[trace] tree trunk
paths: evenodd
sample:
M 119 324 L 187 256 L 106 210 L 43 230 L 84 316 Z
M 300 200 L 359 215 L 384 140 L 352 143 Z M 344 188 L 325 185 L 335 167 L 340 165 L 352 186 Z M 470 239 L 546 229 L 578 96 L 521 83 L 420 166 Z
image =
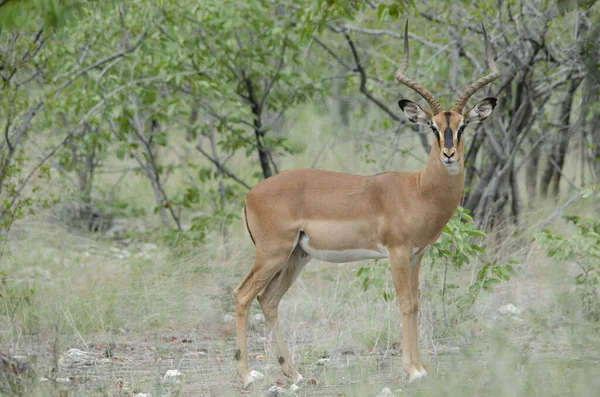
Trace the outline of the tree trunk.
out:
M 260 163 L 264 178 L 266 179 L 273 175 L 273 173 L 270 164 L 270 156 L 269 149 L 264 144 L 263 138 L 265 134 L 262 123 L 262 109 L 259 101 L 255 94 L 253 84 L 248 77 L 244 76 L 248 96 L 247 98 L 250 103 L 253 119 L 253 123 L 257 149 Z
M 559 127 L 557 139 L 549 150 L 547 163 L 540 182 L 540 192 L 543 197 L 547 197 L 550 189 L 553 196 L 558 196 L 560 179 L 561 174 L 564 163 L 565 154 L 567 150 L 570 136 L 570 120 L 572 103 L 574 94 L 582 80 L 580 79 L 572 79 L 570 85 L 565 97 L 562 102 L 560 107 L 558 121 Z
M 537 191 L 538 169 L 540 154 L 538 146 L 530 150 L 532 151 L 527 163 L 526 170 L 526 182 L 527 198 L 529 209 L 533 206 L 537 197 Z M 536 136 L 529 136 L 528 139 L 529 143 L 533 146 L 535 144 Z
M 568 149 L 569 140 L 572 135 L 571 128 L 571 112 L 574 95 L 575 92 L 583 80 L 581 78 L 576 80 L 572 80 L 567 96 L 561 106 L 561 126 L 559 130 L 559 141 L 555 151 L 556 155 L 556 162 L 559 170 L 562 171 L 564 166 L 565 156 Z M 557 171 L 554 176 L 552 190 L 553 196 L 558 196 L 561 176 L 561 173 Z

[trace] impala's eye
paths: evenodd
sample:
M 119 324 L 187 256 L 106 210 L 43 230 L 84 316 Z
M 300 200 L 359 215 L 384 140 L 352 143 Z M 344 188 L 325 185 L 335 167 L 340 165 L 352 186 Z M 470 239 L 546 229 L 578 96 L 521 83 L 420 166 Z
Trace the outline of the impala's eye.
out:
M 437 127 L 431 126 L 431 128 L 435 135 L 439 138 L 439 131 L 435 128 Z
M 457 133 L 458 137 L 460 138 L 462 134 L 463 133 L 466 126 L 466 125 L 463 124 L 459 129 Z

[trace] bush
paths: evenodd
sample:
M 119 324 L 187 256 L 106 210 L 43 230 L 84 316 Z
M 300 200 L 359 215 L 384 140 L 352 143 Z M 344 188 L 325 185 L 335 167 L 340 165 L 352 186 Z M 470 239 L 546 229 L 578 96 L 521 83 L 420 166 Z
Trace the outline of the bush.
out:
M 577 293 L 581 299 L 585 316 L 589 319 L 596 322 L 600 321 L 600 305 L 598 294 L 598 289 L 600 285 L 600 220 L 575 216 L 565 216 L 566 221 L 575 227 L 574 233 L 569 237 L 560 233 L 554 233 L 547 228 L 536 234 L 535 239 L 546 252 L 549 257 L 561 262 L 567 261 L 576 264 L 579 270 L 573 280 Z

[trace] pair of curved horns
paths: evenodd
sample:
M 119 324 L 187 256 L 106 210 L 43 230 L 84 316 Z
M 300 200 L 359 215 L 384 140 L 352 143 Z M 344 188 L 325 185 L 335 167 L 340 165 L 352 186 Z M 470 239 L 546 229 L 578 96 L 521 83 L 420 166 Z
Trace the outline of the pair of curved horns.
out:
M 491 46 L 485 28 L 482 23 L 483 32 L 485 40 L 485 50 L 488 67 L 491 73 L 481 78 L 467 87 L 461 94 L 456 101 L 451 110 L 462 114 L 467 101 L 475 93 L 486 85 L 498 78 L 499 74 L 493 59 Z M 444 111 L 439 101 L 434 97 L 432 93 L 405 75 L 408 63 L 409 52 L 408 37 L 408 19 L 406 22 L 404 36 L 404 49 L 401 63 L 395 74 L 395 78 L 401 83 L 412 89 L 425 99 L 429 104 L 434 114 L 437 114 Z

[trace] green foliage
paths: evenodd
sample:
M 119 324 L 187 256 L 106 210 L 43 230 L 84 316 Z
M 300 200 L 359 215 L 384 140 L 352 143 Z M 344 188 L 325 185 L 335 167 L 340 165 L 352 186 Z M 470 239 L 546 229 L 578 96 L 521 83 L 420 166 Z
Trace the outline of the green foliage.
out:
M 28 214 L 34 214 L 36 208 L 47 208 L 51 204 L 55 202 L 51 195 L 40 197 L 36 195 L 40 185 L 34 187 L 26 194 L 22 194 L 22 190 L 26 183 L 25 179 L 24 164 L 27 159 L 23 150 L 19 150 L 15 155 L 4 163 L 0 168 L 0 259 L 2 255 L 4 247 L 4 240 L 9 232 L 14 221 L 23 217 Z M 47 183 L 51 178 L 50 169 L 46 166 L 41 166 L 34 179 L 37 183 Z M 0 153 L 0 159 L 3 159 L 3 153 Z
M 434 250 L 432 254 L 434 258 L 443 258 L 457 270 L 459 270 L 470 263 L 471 259 L 484 252 L 483 248 L 477 244 L 477 238 L 481 238 L 487 235 L 475 226 L 473 219 L 464 208 L 459 207 L 454 215 L 443 229 L 441 240 L 433 244 Z
M 366 291 L 372 287 L 376 289 L 384 301 L 388 302 L 394 299 L 393 288 L 386 282 L 387 276 L 389 273 L 389 266 L 387 261 L 382 261 L 376 258 L 374 261 L 365 266 L 361 266 L 357 271 L 356 275 L 359 283 L 364 291 Z
M 6 0 L 0 7 L 0 28 L 17 28 L 25 30 L 30 29 L 39 29 L 40 24 L 47 28 L 58 28 L 62 27 L 74 19 L 77 10 L 80 6 L 82 2 L 75 0 Z
M 220 1 L 204 1 L 186 10 L 183 15 L 179 9 L 165 12 L 166 20 L 183 22 L 170 27 L 169 35 L 176 44 L 171 63 L 175 65 L 190 65 L 197 73 L 172 82 L 174 86 L 182 87 L 192 96 L 205 115 L 203 120 L 199 118 L 194 127 L 194 135 L 208 136 L 211 132 L 207 127 L 207 118 L 215 124 L 218 137 L 217 146 L 225 157 L 242 150 L 248 157 L 263 149 L 273 154 L 294 153 L 294 148 L 288 144 L 285 136 L 270 134 L 274 126 L 269 120 L 279 118 L 287 109 L 310 99 L 318 89 L 314 84 L 310 84 L 314 70 L 307 61 L 303 47 L 302 33 L 313 24 L 315 16 L 310 14 L 308 4 L 285 2 L 275 4 L 267 2 L 239 2 L 234 0 Z
M 460 206 L 455 214 L 444 228 L 441 239 L 432 245 L 432 249 L 427 252 L 426 256 L 436 268 L 443 262 L 446 268 L 442 284 L 441 297 L 444 305 L 455 305 L 462 311 L 468 310 L 475 302 L 482 291 L 492 293 L 495 286 L 504 281 L 508 281 L 515 272 L 514 268 L 519 262 L 512 259 L 505 263 L 488 262 L 480 268 L 475 279 L 471 281 L 467 288 L 462 293 L 459 285 L 446 283 L 447 266 L 458 272 L 474 261 L 480 261 L 480 257 L 484 256 L 485 252 L 479 240 L 487 235 L 476 227 L 472 218 L 465 209 Z M 389 271 L 388 261 L 375 260 L 359 268 L 356 275 L 359 283 L 364 291 L 372 287 L 377 290 L 385 301 L 393 299 L 392 288 L 386 281 Z
M 433 250 L 428 253 L 431 257 L 434 263 L 443 261 L 447 267 L 449 265 L 458 271 L 486 254 L 479 241 L 487 235 L 476 227 L 473 219 L 464 208 L 460 207 L 444 228 L 441 240 L 433 244 Z M 488 262 L 478 271 L 477 276 L 470 284 L 464 293 L 457 295 L 453 301 L 461 308 L 466 309 L 474 304 L 481 291 L 491 293 L 496 285 L 504 281 L 508 281 L 515 272 L 513 265 L 518 265 L 518 261 L 511 259 L 507 263 L 501 264 Z M 445 277 L 442 287 L 442 299 L 445 301 L 447 290 L 459 290 L 459 286 L 452 284 L 446 284 Z
M 393 19 L 399 18 L 402 14 L 406 13 L 409 9 L 415 7 L 415 0 L 409 0 L 407 1 L 393 1 L 389 4 L 382 3 L 377 6 L 377 15 L 378 19 L 383 19 L 388 16 Z
M 576 216 L 564 216 L 568 223 L 574 225 L 574 233 L 568 236 L 562 233 L 555 233 L 548 229 L 543 230 L 535 235 L 535 239 L 551 258 L 561 262 L 568 262 L 576 264 L 579 271 L 577 275 L 573 278 L 573 282 L 582 303 L 584 312 L 587 318 L 594 321 L 600 321 L 599 289 L 600 285 L 600 220 L 596 218 L 587 218 Z

